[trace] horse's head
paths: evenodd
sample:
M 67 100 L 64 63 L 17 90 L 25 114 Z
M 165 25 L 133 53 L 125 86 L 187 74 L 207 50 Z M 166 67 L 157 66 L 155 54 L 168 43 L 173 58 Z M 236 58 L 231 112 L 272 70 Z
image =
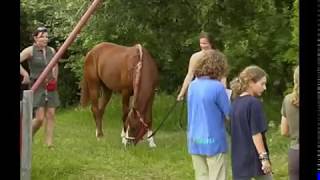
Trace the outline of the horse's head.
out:
M 133 142 L 135 146 L 140 140 L 141 140 L 146 133 L 149 127 L 148 128 L 148 124 L 146 124 L 142 115 L 139 111 L 133 108 L 132 108 L 129 113 L 126 120 L 125 124 L 126 128 L 126 138 L 129 142 Z

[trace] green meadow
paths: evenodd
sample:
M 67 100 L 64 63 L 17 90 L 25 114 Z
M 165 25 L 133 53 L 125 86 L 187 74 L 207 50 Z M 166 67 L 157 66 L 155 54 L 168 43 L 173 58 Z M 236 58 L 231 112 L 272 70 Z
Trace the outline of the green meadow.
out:
M 179 126 L 180 118 L 184 127 L 186 126 L 186 105 L 182 103 L 178 103 L 173 112 L 168 118 L 155 136 L 156 148 L 149 148 L 146 139 L 135 146 L 125 148 L 121 142 L 120 134 L 122 126 L 120 96 L 114 95 L 106 109 L 103 122 L 105 137 L 99 141 L 95 138 L 95 124 L 89 107 L 84 108 L 76 107 L 64 109 L 58 109 L 56 117 L 54 148 L 48 149 L 44 144 L 44 135 L 43 128 L 35 135 L 32 146 L 32 170 L 31 174 L 33 180 L 105 180 L 182 180 L 190 180 L 194 179 L 194 175 L 191 158 L 187 151 L 186 136 L 185 130 Z M 277 101 L 269 101 L 265 100 L 264 104 L 268 119 L 269 129 L 267 135 L 273 169 L 273 175 L 275 180 L 287 180 L 287 159 L 288 139 L 280 135 L 279 127 L 280 115 L 280 103 Z M 162 94 L 158 94 L 155 99 L 153 114 L 153 128 L 156 128 L 164 118 L 175 101 L 175 97 Z M 228 154 L 228 179 L 231 179 L 231 173 L 230 154 Z

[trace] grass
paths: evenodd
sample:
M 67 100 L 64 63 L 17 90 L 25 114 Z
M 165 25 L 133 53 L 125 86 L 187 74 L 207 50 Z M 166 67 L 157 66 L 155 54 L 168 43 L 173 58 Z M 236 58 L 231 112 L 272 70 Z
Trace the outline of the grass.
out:
M 57 112 L 54 143 L 55 141 L 55 149 L 47 149 L 44 144 L 44 135 L 42 127 L 34 138 L 32 150 L 32 179 L 37 180 L 98 180 L 106 179 L 117 180 L 168 180 L 190 180 L 194 179 L 194 174 L 192 166 L 191 158 L 187 151 L 186 138 L 186 132 L 179 127 L 178 122 L 182 108 L 182 104 L 178 104 L 173 113 L 154 137 L 158 148 L 150 149 L 145 141 L 141 142 L 135 147 L 130 147 L 125 149 L 121 143 L 120 134 L 122 125 L 120 122 L 121 115 L 120 110 L 120 98 L 114 95 L 107 109 L 103 122 L 105 136 L 101 141 L 97 141 L 95 137 L 95 128 L 94 121 L 89 108 L 82 109 L 77 107 L 66 109 L 59 109 Z M 281 137 L 277 126 L 273 125 L 268 134 L 269 148 L 271 152 L 271 157 L 274 175 L 274 179 L 278 180 L 287 179 L 287 159 L 288 139 Z M 170 107 L 174 102 L 173 96 L 159 95 L 156 98 L 154 108 L 154 127 L 158 127 L 159 122 L 164 118 Z M 228 179 L 231 179 L 230 153 L 228 155 Z M 268 113 L 274 113 L 272 110 Z M 183 116 L 185 126 L 185 115 L 184 118 Z

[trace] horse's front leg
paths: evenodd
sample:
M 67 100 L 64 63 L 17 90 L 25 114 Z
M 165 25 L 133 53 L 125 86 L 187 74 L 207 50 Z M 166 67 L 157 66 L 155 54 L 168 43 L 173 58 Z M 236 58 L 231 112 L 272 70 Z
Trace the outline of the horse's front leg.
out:
M 151 100 L 150 102 L 149 100 L 149 105 L 147 106 L 146 117 L 146 121 L 148 125 L 149 128 L 147 133 L 147 137 L 151 136 L 153 132 L 152 129 L 152 108 L 153 100 Z M 147 139 L 150 148 L 155 148 L 156 146 L 156 144 L 155 144 L 153 136 L 149 138 L 147 138 Z
M 156 146 L 156 144 L 155 144 L 153 136 L 149 138 L 147 138 L 148 144 L 149 142 L 149 147 L 151 148 L 155 148 Z M 150 128 L 147 133 L 147 137 L 151 136 L 153 132 Z
M 128 90 L 123 90 L 122 93 L 122 111 L 123 113 L 122 118 L 123 126 L 121 134 L 122 142 L 125 146 L 127 143 L 127 139 L 125 138 L 127 130 L 126 125 L 125 127 L 125 122 L 129 112 L 129 105 L 130 99 L 130 95 Z

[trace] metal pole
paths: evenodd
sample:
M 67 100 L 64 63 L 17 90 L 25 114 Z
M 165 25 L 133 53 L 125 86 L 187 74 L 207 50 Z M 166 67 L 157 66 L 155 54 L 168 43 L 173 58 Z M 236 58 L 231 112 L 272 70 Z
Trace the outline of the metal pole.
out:
M 100 0 L 94 0 L 94 1 L 90 6 L 86 12 L 82 17 L 76 26 L 70 34 L 56 54 L 54 56 L 50 62 L 44 70 L 40 75 L 36 82 L 35 82 L 31 88 L 32 91 L 34 92 L 39 86 L 43 81 L 47 75 L 52 69 L 57 62 L 66 50 L 74 40 L 81 29 L 88 20 L 91 15 L 92 15 L 94 11 L 97 7 L 100 2 Z
M 23 127 L 21 128 L 22 134 L 21 150 L 20 152 L 21 156 L 19 157 L 21 158 L 20 165 L 20 180 L 30 180 L 31 178 L 31 159 L 32 155 L 31 151 L 32 141 L 32 120 L 33 100 L 33 91 L 31 90 L 26 90 L 23 92 L 22 109 L 22 113 L 23 113 L 21 125 Z
M 20 103 L 20 138 L 19 136 L 20 142 L 20 158 L 21 160 L 22 145 L 22 120 L 23 116 L 22 118 L 23 112 L 23 100 L 21 100 Z

